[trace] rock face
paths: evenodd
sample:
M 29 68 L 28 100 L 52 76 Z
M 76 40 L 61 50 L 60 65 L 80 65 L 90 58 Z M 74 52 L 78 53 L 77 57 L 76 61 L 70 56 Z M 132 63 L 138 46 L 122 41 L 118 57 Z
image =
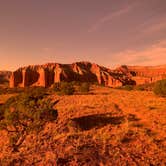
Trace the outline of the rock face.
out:
M 69 82 L 73 81 L 88 82 L 96 82 L 103 85 L 112 87 L 116 87 L 128 84 L 138 84 L 151 83 L 161 79 L 166 78 L 166 66 L 156 67 L 146 67 L 122 66 L 114 70 L 112 70 L 96 64 L 87 62 L 76 62 L 78 63 L 69 64 L 65 64 L 51 63 L 43 65 L 28 66 L 26 67 L 20 68 L 11 74 L 10 81 L 10 86 L 11 88 L 16 87 L 23 87 L 38 86 L 49 87 L 53 84 L 57 82 L 65 81 Z
M 70 82 L 70 81 L 91 82 L 97 82 L 106 86 L 109 86 L 114 87 L 123 85 L 123 84 L 128 78 L 123 76 L 120 72 L 118 78 L 115 71 L 111 70 L 101 66 L 87 62 L 76 62 L 78 63 L 68 64 L 63 64 L 53 63 L 42 65 L 29 66 L 21 68 L 20 68 L 14 72 L 12 74 L 10 78 L 10 88 L 17 87 L 42 86 L 47 87 L 48 87 L 57 82 L 66 81 Z
M 3 83 L 9 82 L 11 74 L 11 72 L 9 71 L 0 71 L 0 84 L 5 84 Z
M 122 72 L 122 73 L 126 75 L 131 79 L 136 82 L 137 85 L 153 83 L 159 80 L 166 79 L 166 65 L 162 65 L 164 66 L 122 66 L 118 68 L 117 69 L 117 70 Z

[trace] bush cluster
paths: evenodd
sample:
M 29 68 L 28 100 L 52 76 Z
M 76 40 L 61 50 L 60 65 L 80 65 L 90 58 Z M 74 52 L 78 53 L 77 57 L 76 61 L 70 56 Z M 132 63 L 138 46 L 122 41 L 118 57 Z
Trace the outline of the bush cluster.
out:
M 123 86 L 115 88 L 118 89 L 130 91 L 134 89 L 134 86 L 132 85 L 125 85 Z
M 60 95 L 70 95 L 74 94 L 75 90 L 73 84 L 70 82 L 62 82 L 60 83 L 55 83 L 53 86 L 53 90 L 56 92 Z
M 82 83 L 79 87 L 79 91 L 85 93 L 89 92 L 90 88 L 90 84 L 87 82 Z
M 6 88 L 0 88 L 0 94 L 11 94 L 23 92 L 25 90 L 22 88 L 8 88 L 4 87 Z
M 74 90 L 75 91 L 73 84 L 72 86 L 72 83 L 66 82 L 62 82 L 60 85 L 60 94 L 65 95 L 70 95 L 74 94 Z
M 142 91 L 146 90 L 144 85 L 137 85 L 136 87 L 135 85 L 135 90 Z
M 162 80 L 156 82 L 153 90 L 155 94 L 161 96 L 166 97 L 166 79 Z
M 58 115 L 58 114 L 57 110 L 53 109 L 53 107 L 57 102 L 52 104 L 51 100 L 45 98 L 46 96 L 45 90 L 42 88 L 37 88 L 23 93 L 22 93 L 17 96 L 9 98 L 5 104 L 0 108 L 2 109 L 3 107 L 0 123 L 0 129 L 5 130 L 7 131 L 9 136 L 10 142 L 10 146 L 14 152 L 18 151 L 20 147 L 29 133 L 38 132 L 42 131 L 41 130 L 44 126 L 46 122 L 56 120 Z
M 73 93 L 77 90 L 76 89 L 78 89 L 78 91 L 82 93 L 86 93 L 89 92 L 90 88 L 90 84 L 87 82 L 79 83 L 81 82 L 62 82 L 58 83 L 55 83 L 53 86 L 53 91 L 60 95 L 70 95 L 75 94 Z

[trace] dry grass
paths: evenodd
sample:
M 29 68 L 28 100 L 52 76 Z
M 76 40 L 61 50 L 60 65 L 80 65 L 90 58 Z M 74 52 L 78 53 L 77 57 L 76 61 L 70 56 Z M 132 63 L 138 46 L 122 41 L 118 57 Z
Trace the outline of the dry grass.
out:
M 7 153 L 8 150 L 3 140 L 0 142 L 1 152 L 0 151 L 1 163 L 10 163 L 13 161 L 18 164 L 41 165 L 102 165 L 149 165 L 165 165 L 166 161 L 166 99 L 164 98 L 156 97 L 152 92 L 140 91 L 127 91 L 101 87 L 93 87 L 88 95 L 81 95 L 61 96 L 51 95 L 52 100 L 60 100 L 56 107 L 58 110 L 59 115 L 58 120 L 54 123 L 48 123 L 43 131 L 37 136 L 30 135 L 26 141 L 18 154 L 11 154 Z M 1 132 L 0 139 L 4 138 L 5 134 Z

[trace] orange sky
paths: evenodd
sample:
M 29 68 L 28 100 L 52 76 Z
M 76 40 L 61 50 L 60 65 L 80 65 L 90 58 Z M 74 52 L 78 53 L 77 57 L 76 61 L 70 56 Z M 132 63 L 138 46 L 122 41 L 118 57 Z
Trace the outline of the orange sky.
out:
M 0 70 L 14 70 L 21 66 L 32 64 L 40 64 L 49 62 L 68 63 L 79 61 L 90 61 L 109 67 L 113 67 L 120 64 L 139 65 L 153 65 L 166 64 L 166 1 L 164 0 L 111 0 L 57 0 L 27 0 L 29 1 L 17 0 L 13 1 L 9 0 L 4 0 L 0 5 Z

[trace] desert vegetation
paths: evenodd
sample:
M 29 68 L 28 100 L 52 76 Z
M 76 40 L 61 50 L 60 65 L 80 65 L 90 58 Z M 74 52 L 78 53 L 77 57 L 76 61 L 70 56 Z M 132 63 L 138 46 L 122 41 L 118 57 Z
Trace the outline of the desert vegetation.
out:
M 122 86 L 116 88 L 118 89 L 130 91 L 134 89 L 134 86 L 132 85 L 126 85 Z
M 90 90 L 90 86 L 94 84 L 87 82 L 80 83 L 82 82 L 72 81 L 74 82 L 64 82 L 54 83 L 52 87 L 53 92 L 55 92 L 59 95 L 72 95 L 76 92 L 77 93 L 81 93 L 85 94 L 89 92 Z
M 166 78 L 165 80 L 161 80 L 156 82 L 154 88 L 154 90 L 153 90 L 155 94 L 161 96 L 166 97 Z
M 90 90 L 90 84 L 87 82 L 82 83 L 79 87 L 79 91 L 85 93 L 89 92 Z
M 109 88 L 95 85 L 92 84 L 88 95 L 77 94 L 71 95 L 60 95 L 45 88 L 35 88 L 27 89 L 23 92 L 15 94 L 0 106 L 0 124 L 1 128 L 0 143 L 0 161 L 1 165 L 49 165 L 97 165 L 100 163 L 104 165 L 122 165 L 128 163 L 128 165 L 134 165 L 138 164 L 145 165 L 162 165 L 166 162 L 165 159 L 166 155 L 165 150 L 165 123 L 166 115 L 165 110 L 166 106 L 166 102 L 165 98 L 157 96 L 151 91 L 141 91 L 133 90 L 129 91 Z M 74 83 L 73 86 L 77 91 L 81 85 Z
M 53 90 L 56 92 L 58 93 L 56 94 L 63 95 L 70 95 L 74 94 L 75 89 L 74 88 L 73 84 L 69 82 L 63 82 L 59 83 L 55 83 L 53 86 Z
M 58 119 L 57 118 L 58 114 L 57 110 L 54 110 L 53 107 L 55 105 L 55 101 L 53 104 L 50 100 L 47 99 L 46 101 L 45 96 L 46 94 L 43 88 L 39 88 L 29 91 L 25 91 L 25 92 L 13 97 L 9 98 L 5 103 L 5 104 L 1 106 L 0 111 L 0 119 L 1 117 L 0 125 L 0 129 L 3 130 L 7 131 L 9 139 L 9 147 L 11 147 L 12 151 L 13 152 L 17 152 L 24 141 L 27 135 L 31 133 L 35 133 L 36 134 L 41 131 L 46 122 L 54 120 Z

